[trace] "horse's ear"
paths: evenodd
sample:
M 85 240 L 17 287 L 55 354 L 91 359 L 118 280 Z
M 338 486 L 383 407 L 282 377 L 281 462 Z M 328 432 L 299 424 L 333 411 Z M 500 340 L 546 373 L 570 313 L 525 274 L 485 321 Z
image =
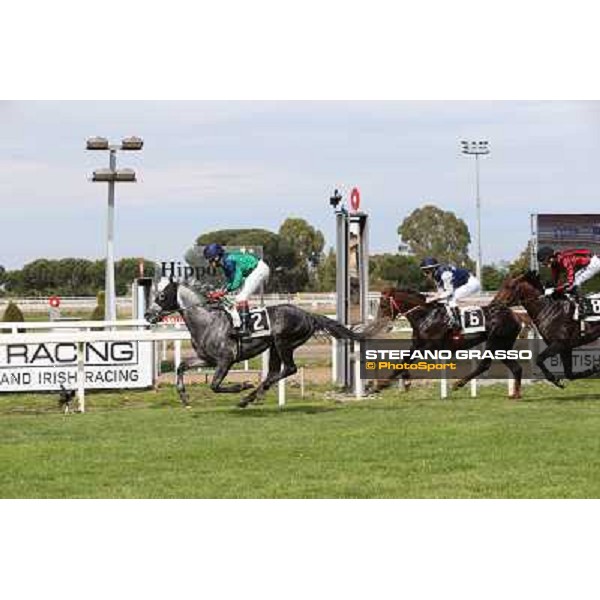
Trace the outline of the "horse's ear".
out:
M 172 273 L 169 277 L 169 283 L 173 283 L 174 281 L 174 279 Z
M 530 280 L 539 280 L 540 276 L 539 275 L 539 271 L 530 269 L 525 272 L 525 277 Z

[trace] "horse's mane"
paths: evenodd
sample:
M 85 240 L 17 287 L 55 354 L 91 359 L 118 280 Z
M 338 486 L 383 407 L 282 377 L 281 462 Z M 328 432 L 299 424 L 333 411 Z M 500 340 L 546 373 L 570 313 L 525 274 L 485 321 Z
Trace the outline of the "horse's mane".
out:
M 523 278 L 529 283 L 534 286 L 538 288 L 543 288 L 543 282 L 542 282 L 538 271 L 529 269 L 523 274 Z
M 417 290 L 413 288 L 389 287 L 382 290 L 382 294 L 386 296 L 394 296 L 400 294 L 414 298 L 422 303 L 426 303 L 427 298 L 424 294 Z

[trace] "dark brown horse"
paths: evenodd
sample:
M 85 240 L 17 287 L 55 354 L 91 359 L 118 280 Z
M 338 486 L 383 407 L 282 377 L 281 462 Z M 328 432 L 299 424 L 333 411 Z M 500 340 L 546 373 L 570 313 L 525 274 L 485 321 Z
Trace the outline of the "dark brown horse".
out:
M 521 330 L 521 323 L 514 313 L 505 305 L 494 302 L 483 308 L 485 319 L 485 331 L 467 335 L 457 335 L 450 325 L 446 306 L 440 302 L 428 302 L 424 295 L 411 290 L 388 288 L 383 291 L 380 298 L 378 319 L 392 321 L 402 315 L 409 321 L 412 328 L 412 350 L 448 350 L 468 349 L 485 342 L 485 350 L 511 350 Z M 506 359 L 502 361 L 512 373 L 515 383 L 512 398 L 521 398 L 521 384 L 522 368 L 518 361 L 511 359 Z M 452 388 L 458 389 L 490 368 L 492 359 L 482 359 L 471 373 L 456 382 Z M 405 389 L 410 388 L 410 376 L 406 371 L 401 372 Z
M 574 373 L 572 369 L 572 350 L 600 338 L 600 323 L 586 323 L 584 331 L 581 331 L 580 321 L 574 318 L 575 305 L 570 299 L 564 296 L 553 297 L 544 295 L 544 286 L 537 272 L 529 271 L 521 275 L 507 278 L 493 300 L 506 306 L 521 305 L 526 310 L 547 346 L 538 356 L 536 362 L 548 380 L 558 387 L 564 387 L 560 379 L 547 368 L 544 363 L 547 359 L 558 354 L 562 361 L 565 377 L 570 380 L 588 377 L 600 371 L 600 367 Z

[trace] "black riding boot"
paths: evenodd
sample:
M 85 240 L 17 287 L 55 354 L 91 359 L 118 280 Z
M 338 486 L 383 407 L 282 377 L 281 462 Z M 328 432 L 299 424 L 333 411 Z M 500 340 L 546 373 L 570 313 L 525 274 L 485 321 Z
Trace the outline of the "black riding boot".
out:
M 582 319 L 587 316 L 586 311 L 585 300 L 584 296 L 580 295 L 579 290 L 577 286 L 573 286 L 569 292 L 571 299 L 577 310 L 578 318 Z
M 243 302 L 238 304 L 237 308 L 240 316 L 241 322 L 241 326 L 239 330 L 239 337 L 250 337 L 251 334 L 250 329 L 250 317 L 249 306 L 247 302 Z
M 450 325 L 452 329 L 457 331 L 461 331 L 462 327 L 460 316 L 460 312 L 459 307 L 451 307 L 451 318 Z

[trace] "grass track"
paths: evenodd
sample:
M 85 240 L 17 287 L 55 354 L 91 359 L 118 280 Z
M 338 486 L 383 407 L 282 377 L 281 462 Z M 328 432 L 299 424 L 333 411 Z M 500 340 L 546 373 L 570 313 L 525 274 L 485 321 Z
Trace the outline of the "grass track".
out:
M 505 386 L 483 388 L 480 398 L 470 399 L 466 390 L 445 401 L 438 400 L 431 388 L 416 389 L 408 395 L 392 391 L 374 400 L 341 404 L 325 399 L 325 389 L 314 391 L 302 402 L 292 390 L 287 408 L 279 411 L 271 394 L 265 404 L 242 411 L 232 407 L 237 396 L 212 396 L 203 385 L 190 387 L 194 407 L 188 411 L 179 407 L 173 387 L 154 391 L 89 395 L 87 414 L 62 416 L 49 396 L 0 396 L 0 497 L 9 498 L 436 498 L 600 497 L 600 382 L 577 382 L 563 392 L 542 384 L 525 388 L 525 401 L 516 402 L 505 399 Z

